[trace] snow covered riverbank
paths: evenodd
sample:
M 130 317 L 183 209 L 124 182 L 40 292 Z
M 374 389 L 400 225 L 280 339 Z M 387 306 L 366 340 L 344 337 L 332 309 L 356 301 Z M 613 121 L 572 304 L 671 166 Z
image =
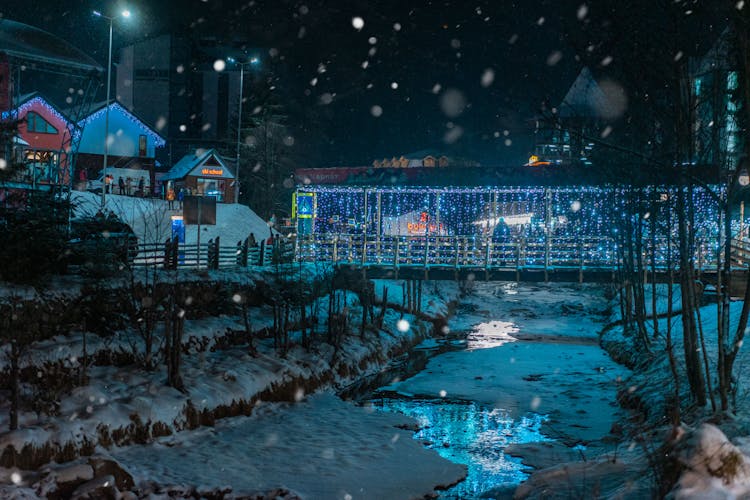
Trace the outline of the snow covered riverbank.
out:
M 90 382 L 64 398 L 59 417 L 38 419 L 32 414 L 25 415 L 21 431 L 0 436 L 1 446 L 54 443 L 92 441 L 94 450 L 117 458 L 133 475 L 135 490 L 142 493 L 190 490 L 231 492 L 235 494 L 281 489 L 306 498 L 415 498 L 460 481 L 473 465 L 446 461 L 440 441 L 425 446 L 411 438 L 416 423 L 407 417 L 356 407 L 325 392 L 382 369 L 383 365 L 427 337 L 431 324 L 391 309 L 385 312 L 383 330 L 366 329 L 362 337 L 355 322 L 339 350 L 319 338 L 310 350 L 296 344 L 301 338 L 292 333 L 295 344 L 281 356 L 271 338 L 259 339 L 255 356 L 243 346 L 232 347 L 221 340 L 226 331 L 241 328 L 240 318 L 232 314 L 188 321 L 188 345 L 212 345 L 211 350 L 189 351 L 184 360 L 185 395 L 163 385 L 164 372 L 159 366 L 151 375 L 133 367 L 92 366 Z M 616 419 L 615 391 L 628 371 L 613 363 L 597 346 L 597 333 L 608 320 L 608 302 L 602 287 L 552 284 L 475 283 L 442 332 L 466 332 L 465 349 L 438 356 L 419 375 L 384 388 L 395 392 L 443 400 L 463 401 L 504 412 L 513 421 L 529 415 L 543 414 L 542 435 L 577 448 L 572 453 L 581 456 L 607 449 L 605 436 Z M 505 445 L 515 443 L 513 452 L 540 466 L 569 455 L 572 448 L 536 442 L 530 447 L 499 433 L 496 439 L 483 439 L 488 453 L 499 454 Z M 455 282 L 431 282 L 423 285 L 422 316 L 445 316 L 461 291 Z M 40 475 L 16 469 L 0 477 L 16 478 L 16 485 L 0 491 L 40 491 Z M 377 281 L 374 288 L 378 299 L 387 291 L 390 304 L 404 303 L 402 281 Z M 270 309 L 265 305 L 253 310 L 252 325 L 260 329 L 273 323 Z M 345 305 L 354 321 L 361 316 L 357 294 L 347 293 Z M 524 427 L 511 423 L 483 433 L 511 432 Z M 81 345 L 70 341 L 60 355 L 70 358 Z M 123 432 L 146 438 L 118 440 Z M 321 301 L 320 318 L 325 317 L 325 300 Z
M 22 413 L 19 431 L 0 433 L 0 447 L 5 461 L 34 460 L 32 456 L 68 457 L 95 452 L 118 454 L 117 446 L 158 440 L 153 449 L 136 446 L 148 455 L 185 441 L 194 445 L 208 430 L 189 431 L 199 425 L 234 427 L 234 422 L 244 421 L 270 427 L 277 421 L 291 425 L 274 430 L 277 446 L 253 451 L 243 445 L 235 452 L 246 457 L 245 464 L 274 464 L 298 478 L 293 465 L 321 462 L 321 468 L 304 480 L 283 483 L 300 485 L 300 491 L 326 499 L 329 493 L 352 489 L 348 476 L 364 480 L 357 488 L 378 492 L 370 498 L 382 498 L 382 493 L 401 488 L 418 496 L 429 494 L 435 487 L 452 484 L 462 478 L 466 471 L 405 438 L 409 435 L 393 426 L 412 427 L 408 419 L 370 413 L 334 398 L 306 400 L 307 393 L 344 386 L 360 376 L 379 370 L 383 365 L 429 336 L 433 324 L 390 309 L 385 311 L 382 330 L 368 328 L 357 335 L 360 304 L 355 293 L 345 292 L 339 299 L 339 306 L 349 311 L 350 329 L 337 348 L 314 335 L 310 348 L 300 345 L 300 336 L 291 331 L 292 348 L 277 350 L 274 339 L 262 336 L 255 341 L 256 353 L 249 352 L 246 343 L 226 340 L 243 326 L 241 318 L 231 314 L 186 321 L 182 375 L 186 386 L 185 394 L 164 385 L 165 369 L 158 365 L 151 373 L 133 365 L 105 365 L 88 367 L 88 382 L 62 395 L 57 416 Z M 56 339 L 55 343 L 43 342 L 24 361 L 25 371 L 47 363 L 78 364 L 84 359 L 80 331 Z M 0 475 L 11 483 L 0 487 L 0 497 L 22 492 L 45 492 L 45 477 L 34 471 L 11 468 Z M 173 485 L 173 478 L 183 477 L 182 485 L 196 484 L 196 470 L 203 470 L 203 458 L 199 453 L 194 461 L 178 461 L 194 472 L 185 476 L 157 467 L 151 471 L 139 468 L 135 479 L 144 483 L 144 493 L 155 478 Z M 437 294 L 428 295 L 424 301 L 436 314 L 445 313 L 459 291 L 454 284 L 446 283 Z M 103 349 L 123 349 L 139 338 L 124 330 L 106 342 L 99 340 L 88 343 L 89 357 Z M 260 476 L 241 474 L 247 480 L 238 484 L 246 491 L 257 491 L 268 479 L 269 488 L 280 482 L 280 476 L 258 468 Z M 392 470 L 407 470 L 406 463 L 413 463 L 420 473 L 414 477 L 408 474 L 395 475 L 384 487 L 380 471 L 385 468 L 378 460 L 398 465 Z M 274 322 L 268 305 L 252 308 L 252 324 L 262 332 Z M 337 479 L 329 477 L 330 450 L 339 450 L 336 455 L 351 469 Z M 340 450 L 352 444 L 352 431 L 363 439 L 359 452 L 344 453 Z M 215 489 L 230 484 L 218 468 L 213 471 Z M 385 283 L 391 297 L 396 297 L 402 288 L 400 283 Z M 319 317 L 325 319 L 328 301 L 320 298 Z M 263 401 L 298 401 L 290 406 L 269 405 Z M 252 414 L 251 420 L 219 419 Z M 7 426 L 7 407 L 3 409 L 0 425 Z M 231 448 L 240 443 L 233 439 L 224 442 Z M 305 420 L 319 422 L 320 427 L 312 427 Z M 326 331 L 323 323 L 317 331 Z M 308 432 L 309 442 L 302 438 Z

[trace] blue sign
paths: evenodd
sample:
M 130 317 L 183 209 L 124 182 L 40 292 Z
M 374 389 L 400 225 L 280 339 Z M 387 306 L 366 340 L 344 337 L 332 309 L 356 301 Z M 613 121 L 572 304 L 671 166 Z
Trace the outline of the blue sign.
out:
M 310 193 L 298 193 L 296 198 L 297 202 L 297 217 L 301 219 L 306 218 L 312 218 L 314 214 L 314 194 Z
M 185 243 L 185 227 L 184 222 L 182 217 L 177 218 L 173 218 L 171 225 L 172 235 L 172 239 L 177 238 L 179 243 Z

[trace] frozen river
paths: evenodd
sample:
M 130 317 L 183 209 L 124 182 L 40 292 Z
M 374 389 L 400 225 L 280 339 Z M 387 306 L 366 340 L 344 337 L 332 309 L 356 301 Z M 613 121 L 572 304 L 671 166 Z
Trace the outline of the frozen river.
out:
M 230 486 L 235 494 L 249 494 L 283 486 L 308 499 L 393 499 L 423 497 L 436 487 L 446 487 L 443 497 L 465 499 L 511 492 L 526 475 L 520 460 L 503 453 L 510 444 L 562 442 L 579 449 L 595 446 L 616 419 L 615 392 L 626 371 L 611 361 L 597 345 L 597 333 L 606 320 L 607 303 L 600 288 L 557 285 L 480 284 L 466 297 L 448 326 L 455 332 L 469 332 L 458 345 L 425 361 L 405 380 L 388 380 L 363 408 L 329 394 L 312 395 L 297 403 L 263 403 L 249 416 L 217 421 L 216 426 L 167 436 L 150 445 L 121 448 L 112 453 L 141 481 L 154 481 L 163 485 L 198 485 L 203 491 Z
M 504 454 L 506 447 L 512 444 L 559 441 L 585 455 L 587 448 L 598 446 L 616 419 L 615 393 L 627 371 L 614 363 L 597 345 L 597 332 L 603 325 L 607 305 L 600 289 L 576 286 L 495 284 L 481 283 L 468 296 L 450 325 L 452 329 L 470 331 L 463 348 L 436 355 L 415 375 L 380 388 L 370 403 L 380 410 L 407 415 L 417 420 L 420 427 L 414 438 L 452 462 L 468 466 L 467 479 L 442 494 L 443 498 L 490 498 L 510 494 L 526 476 L 521 460 Z

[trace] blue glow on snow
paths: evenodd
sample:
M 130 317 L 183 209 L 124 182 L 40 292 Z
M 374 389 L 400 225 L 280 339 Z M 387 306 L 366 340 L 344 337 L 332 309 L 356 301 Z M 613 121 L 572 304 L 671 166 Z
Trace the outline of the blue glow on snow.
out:
M 504 487 L 513 488 L 526 479 L 528 467 L 523 466 L 518 459 L 505 455 L 504 450 L 509 444 L 548 441 L 539 431 L 545 417 L 534 413 L 514 421 L 505 410 L 483 407 L 473 402 L 454 402 L 439 400 L 408 400 L 383 398 L 372 401 L 372 405 L 381 411 L 401 413 L 413 418 L 418 422 L 420 429 L 413 438 L 424 442 L 427 447 L 435 450 L 445 459 L 467 466 L 468 472 L 466 479 L 450 489 L 441 493 L 440 498 L 453 499 L 477 498 L 490 489 Z

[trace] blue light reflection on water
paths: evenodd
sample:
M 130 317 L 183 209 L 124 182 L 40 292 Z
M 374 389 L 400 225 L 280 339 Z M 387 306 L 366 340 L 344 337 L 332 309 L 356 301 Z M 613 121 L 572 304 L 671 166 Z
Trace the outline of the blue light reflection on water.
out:
M 504 486 L 511 487 L 517 485 L 528 476 L 523 471 L 528 468 L 522 465 L 519 460 L 505 455 L 503 451 L 508 444 L 548 441 L 539 431 L 545 416 L 533 414 L 515 420 L 504 410 L 483 407 L 474 402 L 452 402 L 443 400 L 395 399 L 383 398 L 370 401 L 374 407 L 382 411 L 400 413 L 412 417 L 418 422 L 420 429 L 413 438 L 425 442 L 427 446 L 435 450 L 443 457 L 453 462 L 466 465 L 468 470 L 467 479 L 441 494 L 441 498 L 474 498 L 491 489 Z

